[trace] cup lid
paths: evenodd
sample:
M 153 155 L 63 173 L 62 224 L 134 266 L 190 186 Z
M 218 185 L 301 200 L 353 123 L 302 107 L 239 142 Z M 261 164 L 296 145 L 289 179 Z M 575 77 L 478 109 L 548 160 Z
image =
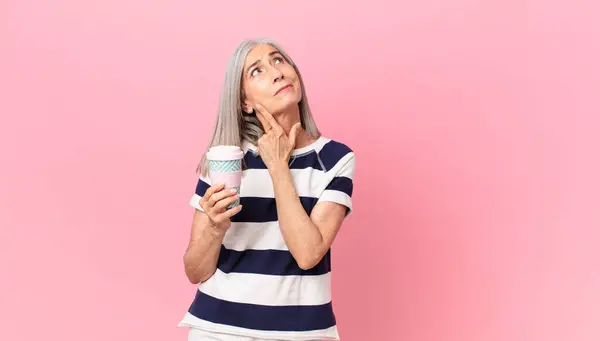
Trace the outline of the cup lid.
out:
M 243 150 L 239 146 L 219 145 L 211 147 L 207 153 L 207 158 L 210 160 L 233 160 L 242 159 L 244 155 Z

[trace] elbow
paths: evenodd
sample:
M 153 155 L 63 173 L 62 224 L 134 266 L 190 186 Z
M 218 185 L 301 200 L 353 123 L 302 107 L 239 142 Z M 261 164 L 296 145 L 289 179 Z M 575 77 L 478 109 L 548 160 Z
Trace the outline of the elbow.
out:
M 298 263 L 298 264 L 301 269 L 306 271 L 311 269 L 317 264 L 307 263 Z
M 190 283 L 196 285 L 200 283 L 201 281 L 199 279 L 188 276 L 188 279 Z
M 198 284 L 202 281 L 201 280 L 199 276 L 195 274 L 193 270 L 186 267 L 185 272 L 186 276 L 188 280 L 191 284 Z
M 211 278 L 216 271 L 216 266 L 212 267 L 207 267 L 200 264 L 195 264 L 189 261 L 186 254 L 184 257 L 184 268 L 185 274 L 189 282 L 193 284 L 198 284 L 206 281 Z
M 199 275 L 194 273 L 190 273 L 186 272 L 186 275 L 190 283 L 196 285 L 203 282 L 207 281 L 211 277 L 214 272 L 204 275 Z
M 323 255 L 315 254 L 311 254 L 313 255 L 308 255 L 301 257 L 297 260 L 298 266 L 303 270 L 309 270 L 313 268 L 320 262 L 323 257 Z

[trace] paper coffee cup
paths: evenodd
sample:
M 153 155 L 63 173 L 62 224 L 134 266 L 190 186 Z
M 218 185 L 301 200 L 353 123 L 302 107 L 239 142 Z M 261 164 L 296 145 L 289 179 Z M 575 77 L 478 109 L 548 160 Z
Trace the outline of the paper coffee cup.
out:
M 217 146 L 211 147 L 207 153 L 207 158 L 209 162 L 209 176 L 212 184 L 224 183 L 226 189 L 235 189 L 239 195 L 242 175 L 242 161 L 244 154 L 240 147 L 236 146 L 229 146 L 221 145 Z M 237 201 L 227 207 L 229 209 L 238 205 L 239 205 L 239 198 Z

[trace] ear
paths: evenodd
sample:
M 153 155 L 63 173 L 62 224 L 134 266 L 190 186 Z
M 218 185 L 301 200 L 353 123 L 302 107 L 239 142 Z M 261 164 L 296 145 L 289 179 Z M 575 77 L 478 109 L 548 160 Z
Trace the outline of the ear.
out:
M 243 110 L 245 114 L 250 114 L 254 113 L 254 109 L 252 104 L 248 101 L 246 99 L 242 105 Z

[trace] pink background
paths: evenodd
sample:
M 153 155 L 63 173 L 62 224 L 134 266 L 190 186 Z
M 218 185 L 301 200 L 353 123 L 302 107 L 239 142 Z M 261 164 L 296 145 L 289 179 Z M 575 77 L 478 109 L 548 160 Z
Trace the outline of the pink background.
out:
M 186 330 L 175 327 L 191 302 L 196 287 L 185 279 L 182 263 L 193 211 L 188 202 L 196 183 L 194 171 L 211 131 L 226 59 L 242 37 L 269 36 L 283 43 L 303 71 L 316 120 L 325 135 L 349 144 L 358 156 L 353 212 L 334 245 L 334 304 L 343 341 L 384 340 L 539 341 L 600 339 L 600 210 L 599 113 L 600 7 L 596 1 L 541 0 L 487 1 L 461 0 L 405 1 L 216 1 L 209 5 L 198 1 L 1 1 L 0 6 L 0 140 L 1 144 L 0 213 L 0 340 L 186 340 Z

